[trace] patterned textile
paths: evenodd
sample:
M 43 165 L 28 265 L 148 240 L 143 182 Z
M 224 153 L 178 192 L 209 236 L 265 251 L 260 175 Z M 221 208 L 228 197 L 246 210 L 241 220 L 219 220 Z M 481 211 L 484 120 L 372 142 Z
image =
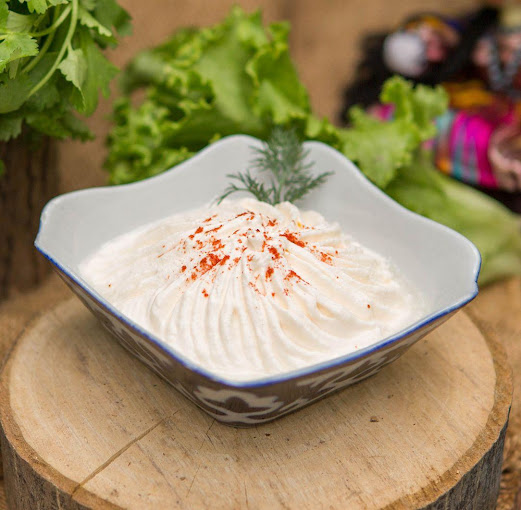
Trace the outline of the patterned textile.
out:
M 514 112 L 512 107 L 505 112 L 502 108 L 496 108 L 492 105 L 483 109 L 477 110 L 456 110 L 451 108 L 443 115 L 436 120 L 438 135 L 435 141 L 435 163 L 440 170 L 458 179 L 471 184 L 487 188 L 498 188 L 498 183 L 488 156 L 492 135 L 497 127 L 513 123 L 514 117 Z
M 450 97 L 450 107 L 446 113 L 436 119 L 438 133 L 435 139 L 426 143 L 426 147 L 434 151 L 435 164 L 443 172 L 455 178 L 470 184 L 484 188 L 495 189 L 503 187 L 502 183 L 490 162 L 489 155 L 491 144 L 495 143 L 493 135 L 498 128 L 513 125 L 519 121 L 518 105 L 503 96 L 488 92 L 474 82 L 445 85 Z M 371 113 L 383 120 L 390 120 L 394 114 L 392 105 L 377 105 L 370 108 Z

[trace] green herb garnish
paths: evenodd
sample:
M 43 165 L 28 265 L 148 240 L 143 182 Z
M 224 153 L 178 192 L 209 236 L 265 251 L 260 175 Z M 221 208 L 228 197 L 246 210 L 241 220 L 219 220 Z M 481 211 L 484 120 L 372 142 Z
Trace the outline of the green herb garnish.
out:
M 294 130 L 286 130 L 276 126 L 267 142 L 260 148 L 253 148 L 258 155 L 252 162 L 253 169 L 259 173 L 266 172 L 271 173 L 269 187 L 252 176 L 250 169 L 243 173 L 228 174 L 229 178 L 235 180 L 239 184 L 231 183 L 220 197 L 218 203 L 234 192 L 245 191 L 254 195 L 257 200 L 266 202 L 272 205 L 285 201 L 294 202 L 302 198 L 313 189 L 321 185 L 332 172 L 324 172 L 315 177 L 309 173 L 309 169 L 313 166 L 313 162 L 306 162 L 309 151 L 305 150 Z
M 73 112 L 87 116 L 93 113 L 97 106 L 99 91 L 108 96 L 108 85 L 118 70 L 102 54 L 101 49 L 116 44 L 115 32 L 128 33 L 130 27 L 128 14 L 113 0 L 0 0 L 0 141 L 7 141 L 20 135 L 25 126 L 34 132 L 62 139 L 70 137 L 84 140 L 93 137 L 86 125 L 75 116 Z

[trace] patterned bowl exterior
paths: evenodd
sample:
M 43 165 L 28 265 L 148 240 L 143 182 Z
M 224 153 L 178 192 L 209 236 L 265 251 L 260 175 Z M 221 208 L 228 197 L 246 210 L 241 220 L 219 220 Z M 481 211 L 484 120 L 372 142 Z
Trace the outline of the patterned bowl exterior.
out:
M 418 328 L 411 333 L 357 358 L 321 369 L 309 374 L 297 376 L 269 384 L 240 384 L 236 386 L 213 380 L 206 376 L 188 367 L 162 349 L 143 333 L 137 330 L 98 301 L 56 265 L 55 269 L 69 287 L 98 319 L 101 323 L 119 342 L 122 346 L 204 411 L 218 421 L 230 426 L 246 427 L 268 422 L 308 405 L 334 392 L 361 381 L 375 374 L 386 365 L 396 360 L 416 342 L 448 319 L 456 310 L 451 311 Z

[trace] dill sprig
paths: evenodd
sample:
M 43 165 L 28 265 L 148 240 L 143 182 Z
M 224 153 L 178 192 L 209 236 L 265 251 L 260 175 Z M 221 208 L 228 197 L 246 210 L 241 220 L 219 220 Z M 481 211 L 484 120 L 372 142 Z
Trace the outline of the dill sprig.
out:
M 257 156 L 251 161 L 252 169 L 259 173 L 264 172 L 271 173 L 269 185 L 265 185 L 254 177 L 249 169 L 244 172 L 226 175 L 233 181 L 219 198 L 218 204 L 234 192 L 245 191 L 254 195 L 257 200 L 266 202 L 272 205 L 285 201 L 294 202 L 300 199 L 313 189 L 321 185 L 332 172 L 325 172 L 315 177 L 309 173 L 309 169 L 313 166 L 313 162 L 306 162 L 309 151 L 304 149 L 302 144 L 294 130 L 286 130 L 276 126 L 267 142 L 264 143 L 262 148 L 253 148 Z

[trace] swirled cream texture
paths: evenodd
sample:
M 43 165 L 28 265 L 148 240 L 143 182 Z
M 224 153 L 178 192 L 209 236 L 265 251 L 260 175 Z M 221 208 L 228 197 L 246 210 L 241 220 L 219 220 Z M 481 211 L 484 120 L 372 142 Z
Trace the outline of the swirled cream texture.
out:
M 194 363 L 229 380 L 244 381 L 282 373 L 332 359 L 367 346 L 396 332 L 420 318 L 422 314 L 421 300 L 383 257 L 364 247 L 341 231 L 339 224 L 327 222 L 318 212 L 303 212 L 289 202 L 274 206 L 251 199 L 224 202 L 167 218 L 112 240 L 82 264 L 80 270 L 84 278 L 114 306 L 141 326 L 156 335 Z

